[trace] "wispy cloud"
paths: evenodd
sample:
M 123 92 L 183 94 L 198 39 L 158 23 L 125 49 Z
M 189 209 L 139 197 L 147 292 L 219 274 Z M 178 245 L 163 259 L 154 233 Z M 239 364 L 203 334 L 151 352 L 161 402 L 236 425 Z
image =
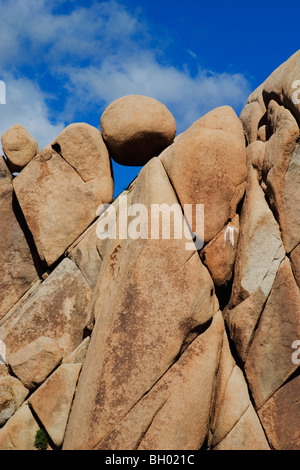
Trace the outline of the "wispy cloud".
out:
M 0 78 L 7 82 L 7 104 L 0 107 L 0 134 L 17 121 L 23 124 L 37 139 L 42 147 L 51 140 L 65 125 L 81 114 L 87 116 L 89 112 L 99 114 L 98 123 L 105 106 L 114 99 L 127 94 L 142 94 L 153 97 L 166 104 L 175 117 L 180 132 L 212 108 L 225 104 L 238 108 L 242 106 L 250 92 L 248 82 L 242 74 L 219 73 L 202 69 L 198 63 L 198 72 L 191 74 L 186 67 L 173 67 L 171 59 L 164 50 L 159 34 L 153 36 L 153 30 L 139 14 L 128 10 L 122 1 L 89 2 L 87 6 L 78 6 L 78 2 L 68 2 L 61 0 L 2 0 L 0 5 L 1 27 L 0 53 L 2 68 Z M 187 58 L 193 56 L 193 61 L 197 60 L 194 53 L 187 51 Z M 52 99 L 58 93 L 61 99 Z
M 199 69 L 197 76 L 191 76 L 186 70 L 179 70 L 171 66 L 160 65 L 153 55 L 148 52 L 140 53 L 135 56 L 117 59 L 108 57 L 100 66 L 91 66 L 84 68 L 69 68 L 65 71 L 72 86 L 72 95 L 80 97 L 80 102 L 100 103 L 106 105 L 115 99 L 128 94 L 140 94 L 154 97 L 165 104 L 175 116 L 178 128 L 181 132 L 207 112 L 215 107 L 227 104 L 237 108 L 243 104 L 249 94 L 249 84 L 242 74 L 219 74 Z

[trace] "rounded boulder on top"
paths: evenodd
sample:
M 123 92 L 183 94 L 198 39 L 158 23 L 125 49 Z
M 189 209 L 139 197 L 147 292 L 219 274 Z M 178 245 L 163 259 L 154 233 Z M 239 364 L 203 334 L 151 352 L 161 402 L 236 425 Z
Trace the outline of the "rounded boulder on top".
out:
M 173 142 L 176 134 L 176 123 L 173 116 L 166 106 L 155 99 L 150 97 L 139 95 L 128 95 L 112 102 L 106 109 L 102 115 L 100 121 L 103 138 L 107 146 L 114 161 L 125 166 L 142 166 L 153 157 L 158 155 Z

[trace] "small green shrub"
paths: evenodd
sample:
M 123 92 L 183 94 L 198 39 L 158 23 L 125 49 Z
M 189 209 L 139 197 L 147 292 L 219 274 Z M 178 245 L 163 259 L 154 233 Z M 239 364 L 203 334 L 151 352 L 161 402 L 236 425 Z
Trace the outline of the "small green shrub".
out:
M 45 431 L 41 429 L 39 429 L 36 433 L 34 445 L 34 447 L 38 449 L 39 450 L 46 450 L 48 446 L 48 437 Z

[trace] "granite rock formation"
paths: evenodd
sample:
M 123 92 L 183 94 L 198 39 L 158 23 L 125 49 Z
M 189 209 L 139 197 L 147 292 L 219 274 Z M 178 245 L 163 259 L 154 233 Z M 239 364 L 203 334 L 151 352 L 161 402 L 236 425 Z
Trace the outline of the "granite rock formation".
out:
M 37 430 L 44 429 L 51 450 L 300 450 L 300 368 L 300 103 L 295 98 L 295 82 L 300 76 L 300 54 L 299 50 L 252 93 L 239 117 L 229 105 L 214 109 L 177 137 L 175 120 L 164 105 L 148 97 L 129 96 L 112 103 L 101 116 L 101 132 L 86 123 L 72 124 L 39 152 L 33 139 L 18 125 L 7 131 L 2 138 L 4 155 L 0 162 L 0 211 L 1 215 L 0 296 L 0 450 L 34 450 Z M 111 157 L 123 165 L 145 165 L 130 186 L 113 200 L 113 177 L 111 171 Z M 153 209 L 173 208 L 165 226 L 153 217 Z M 200 224 L 192 209 L 198 205 L 204 208 L 204 226 Z

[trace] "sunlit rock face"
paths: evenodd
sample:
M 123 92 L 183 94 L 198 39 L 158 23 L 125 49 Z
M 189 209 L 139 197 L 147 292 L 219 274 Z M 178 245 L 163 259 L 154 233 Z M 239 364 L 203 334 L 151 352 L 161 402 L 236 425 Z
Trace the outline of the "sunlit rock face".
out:
M 299 431 L 300 409 L 299 373 L 300 355 L 300 162 L 299 131 L 300 117 L 295 84 L 300 72 L 300 55 L 298 51 L 252 93 L 239 117 L 230 106 L 216 108 L 198 120 L 182 134 L 176 137 L 176 123 L 166 107 L 152 98 L 130 95 L 110 104 L 101 117 L 101 131 L 83 123 L 71 124 L 39 153 L 27 132 L 16 125 L 4 138 L 8 150 L 0 165 L 1 250 L 0 255 L 0 450 L 31 450 L 42 447 L 60 450 L 300 450 Z M 124 165 L 144 165 L 139 174 L 126 190 L 113 200 L 112 158 Z M 16 155 L 9 154 L 9 142 L 19 142 Z M 17 176 L 12 175 L 13 160 L 19 171 Z M 32 147 L 25 160 L 28 142 Z

